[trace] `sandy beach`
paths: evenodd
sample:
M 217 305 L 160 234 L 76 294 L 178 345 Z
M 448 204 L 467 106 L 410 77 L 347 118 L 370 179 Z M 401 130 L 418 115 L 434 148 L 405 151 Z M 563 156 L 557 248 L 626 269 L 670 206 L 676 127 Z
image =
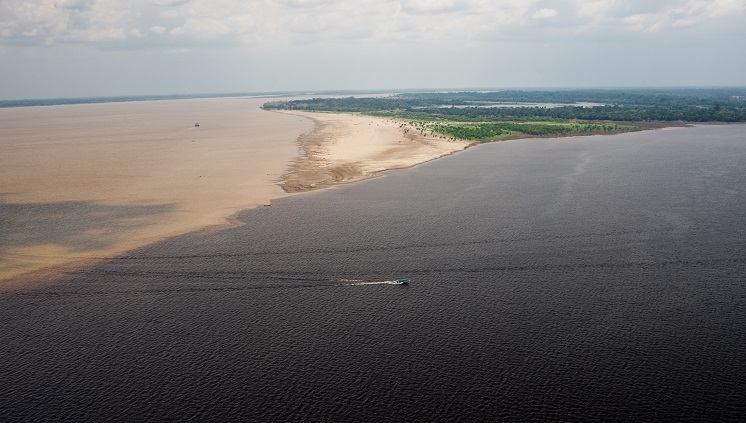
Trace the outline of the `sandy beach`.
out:
M 231 225 L 231 216 L 241 210 L 269 204 L 271 200 L 295 193 L 368 178 L 383 170 L 409 167 L 466 148 L 469 143 L 451 142 L 404 129 L 396 121 L 356 115 L 269 112 L 259 109 L 266 99 L 246 98 L 222 98 L 53 106 L 0 109 L 0 280 L 5 288 L 43 279 L 172 236 L 214 226 Z
M 299 142 L 303 155 L 295 161 L 283 178 L 282 187 L 286 192 L 301 192 L 325 187 L 335 184 L 353 182 L 371 177 L 384 170 L 407 168 L 466 148 L 472 143 L 461 141 L 448 141 L 443 138 L 420 133 L 403 122 L 387 119 L 351 114 L 313 113 L 309 112 L 281 112 L 285 114 L 305 117 L 314 121 L 316 125 L 314 131 L 301 135 Z

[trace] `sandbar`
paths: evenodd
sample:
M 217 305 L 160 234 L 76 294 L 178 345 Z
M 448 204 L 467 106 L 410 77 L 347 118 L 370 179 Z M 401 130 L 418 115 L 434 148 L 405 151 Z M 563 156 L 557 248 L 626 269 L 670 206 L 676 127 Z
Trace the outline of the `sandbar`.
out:
M 425 162 L 462 150 L 473 144 L 465 141 L 451 141 L 437 135 L 420 132 L 402 121 L 356 114 L 326 113 L 286 111 L 278 113 L 305 117 L 314 121 L 316 125 L 314 130 L 300 136 L 299 143 L 302 150 L 302 156 L 294 162 L 282 179 L 282 187 L 287 192 L 300 192 L 322 188 L 337 184 L 357 181 L 373 177 L 386 170 L 407 168 Z

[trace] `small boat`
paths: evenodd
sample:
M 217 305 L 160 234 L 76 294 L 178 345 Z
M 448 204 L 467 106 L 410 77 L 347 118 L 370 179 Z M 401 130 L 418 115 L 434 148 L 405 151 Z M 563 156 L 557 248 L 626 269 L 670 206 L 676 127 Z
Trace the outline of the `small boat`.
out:
M 393 281 L 391 281 L 395 284 L 404 285 L 409 283 L 411 281 L 407 278 L 400 278 Z

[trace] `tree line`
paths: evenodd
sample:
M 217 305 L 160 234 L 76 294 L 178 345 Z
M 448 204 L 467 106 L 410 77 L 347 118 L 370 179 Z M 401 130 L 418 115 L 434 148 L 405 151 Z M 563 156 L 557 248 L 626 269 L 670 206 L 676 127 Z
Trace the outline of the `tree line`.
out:
M 746 88 L 713 88 L 709 89 L 612 90 L 576 90 L 534 91 L 512 90 L 489 92 L 425 93 L 410 93 L 387 97 L 372 97 L 318 98 L 289 101 L 271 101 L 264 104 L 265 109 L 368 113 L 384 116 L 431 120 L 441 120 L 470 122 L 487 121 L 567 120 L 656 121 L 725 122 L 746 122 Z M 557 103 L 568 105 L 557 107 L 501 107 L 492 107 L 506 102 L 525 103 Z M 603 105 L 591 107 L 574 106 L 579 102 L 589 102 Z

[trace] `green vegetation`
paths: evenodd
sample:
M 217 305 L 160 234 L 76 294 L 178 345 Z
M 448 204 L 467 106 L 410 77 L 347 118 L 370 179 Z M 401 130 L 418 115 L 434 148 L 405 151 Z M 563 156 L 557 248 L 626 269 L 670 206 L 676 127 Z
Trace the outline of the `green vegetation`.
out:
M 474 123 L 470 122 L 449 122 L 441 120 L 436 121 L 416 120 L 405 121 L 400 126 L 407 133 L 411 131 L 417 132 L 422 135 L 439 136 L 443 138 L 476 141 L 488 141 L 531 136 L 537 137 L 544 136 L 557 136 L 581 134 L 612 133 L 638 131 L 642 129 L 634 126 L 611 124 L 592 123 L 579 121 L 561 122 L 501 122 L 497 123 L 487 122 Z
M 746 88 L 693 89 L 574 90 L 536 91 L 511 90 L 490 92 L 410 93 L 381 98 L 332 98 L 267 102 L 263 108 L 293 110 L 337 112 L 352 112 L 409 121 L 411 128 L 423 134 L 438 134 L 444 137 L 471 140 L 491 140 L 525 136 L 552 136 L 574 134 L 619 132 L 641 130 L 639 126 L 622 124 L 618 122 L 669 122 L 673 121 L 696 122 L 746 122 Z
M 712 107 L 719 105 L 723 107 L 746 107 L 746 88 L 664 88 L 660 89 L 594 89 L 572 90 L 509 90 L 486 92 L 421 93 L 401 94 L 394 97 L 398 99 L 408 99 L 433 106 L 446 104 L 461 105 L 480 103 L 545 103 L 574 104 L 579 102 L 598 103 L 609 105 L 645 106 L 664 107 L 685 107 L 689 106 Z
M 696 122 L 746 122 L 746 108 L 726 108 L 721 106 L 719 110 L 715 106 L 709 107 L 694 106 L 676 107 L 630 106 L 603 106 L 591 107 L 564 106 L 551 108 L 541 107 L 508 107 L 426 108 L 402 110 L 398 114 L 411 118 L 436 118 L 468 122 L 491 121 L 569 120 L 636 122 L 660 121 L 669 122 L 673 121 Z
M 481 141 L 495 140 L 528 135 L 535 136 L 553 136 L 573 134 L 592 133 L 625 132 L 641 130 L 637 127 L 609 124 L 601 124 L 574 122 L 566 123 L 544 122 L 532 122 L 518 123 L 505 122 L 501 123 L 465 123 L 432 124 L 427 127 L 435 133 L 458 139 Z

